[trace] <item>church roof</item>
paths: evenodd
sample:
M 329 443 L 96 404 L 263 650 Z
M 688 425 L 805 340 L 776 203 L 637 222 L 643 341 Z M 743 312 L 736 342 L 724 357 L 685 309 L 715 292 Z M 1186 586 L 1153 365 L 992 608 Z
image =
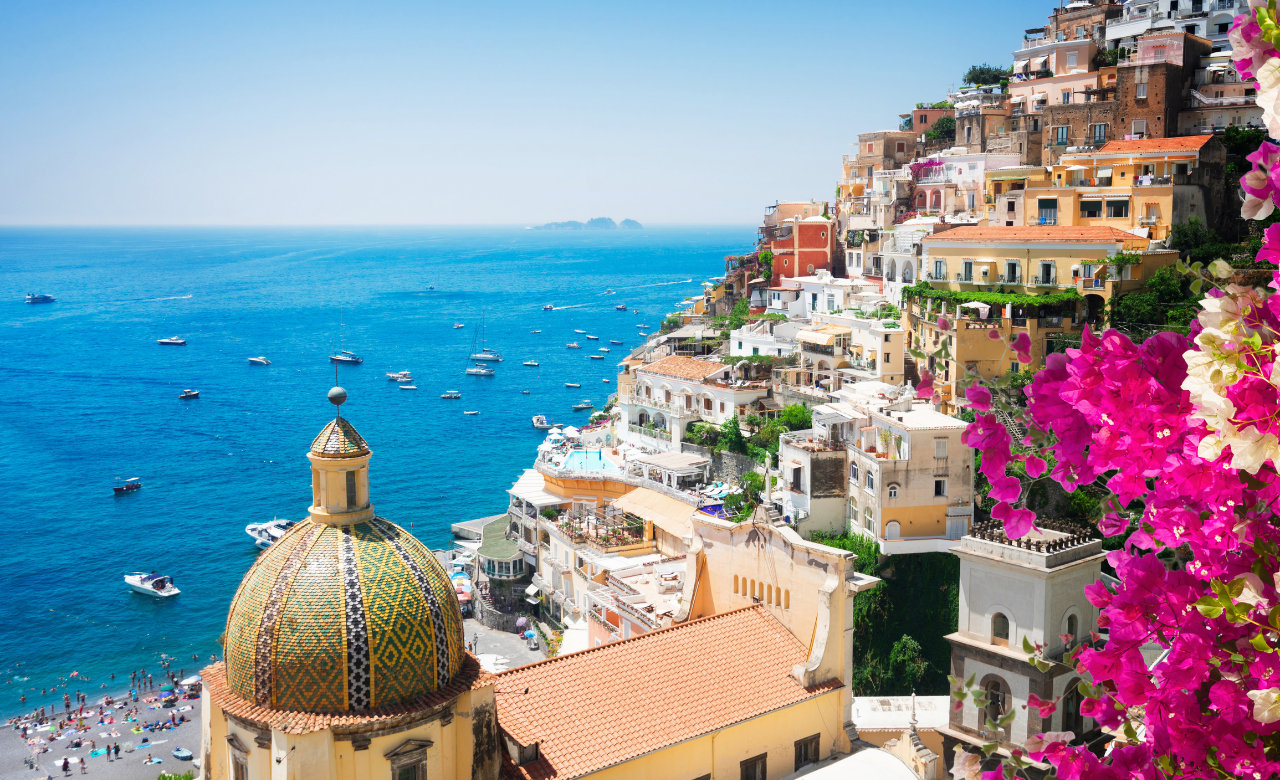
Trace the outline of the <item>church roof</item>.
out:
M 368 445 L 351 423 L 339 416 L 324 427 L 311 445 L 311 452 L 321 457 L 338 458 L 359 457 L 370 453 Z
M 834 679 L 806 688 L 791 676 L 794 665 L 805 662 L 808 649 L 762 607 L 754 605 L 506 671 L 494 676 L 499 727 L 523 746 L 539 742 L 539 759 L 517 768 L 504 759 L 504 776 L 532 780 L 571 780 L 652 752 L 842 688 L 842 680 Z
M 331 714 L 360 713 L 406 704 L 448 687 L 461 668 L 465 654 L 462 617 L 454 586 L 437 557 L 415 537 L 389 521 L 376 517 L 367 521 L 338 526 L 303 519 L 262 554 L 244 577 L 230 609 L 226 631 L 226 687 L 231 693 L 253 706 L 274 710 Z

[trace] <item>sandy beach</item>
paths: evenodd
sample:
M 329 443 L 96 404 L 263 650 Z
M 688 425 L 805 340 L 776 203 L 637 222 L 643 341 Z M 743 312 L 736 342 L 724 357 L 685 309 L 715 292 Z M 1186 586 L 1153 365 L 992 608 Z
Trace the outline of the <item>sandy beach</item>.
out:
M 78 759 L 87 763 L 85 775 L 113 780 L 153 780 L 162 772 L 178 774 L 194 770 L 192 762 L 175 759 L 171 752 L 177 748 L 185 748 L 198 756 L 200 740 L 198 700 L 180 699 L 176 708 L 166 708 L 145 699 L 161 695 L 160 691 L 141 693 L 136 704 L 129 700 L 124 708 L 110 707 L 116 717 L 135 705 L 139 708 L 138 719 L 143 723 L 165 720 L 173 713 L 186 717 L 188 721 L 170 730 L 133 732 L 134 724 L 118 721 L 114 724 L 97 725 L 97 704 L 92 707 L 93 719 L 89 719 L 90 707 L 85 707 L 87 731 L 64 736 L 49 745 L 49 751 L 35 756 L 39 768 L 33 769 L 24 765 L 24 759 L 32 756 L 32 750 L 21 736 L 21 732 L 8 725 L 0 739 L 0 780 L 40 780 L 64 777 L 61 767 L 64 756 L 71 760 L 71 777 L 82 775 Z M 110 743 L 119 743 L 121 747 L 119 759 L 90 755 L 89 740 L 95 740 L 99 749 Z M 85 741 L 84 747 L 72 748 L 70 744 L 77 736 Z M 162 761 L 158 764 L 145 764 L 148 754 Z M 31 730 L 31 734 L 46 737 L 52 732 Z M 126 741 L 134 745 L 134 752 L 125 752 Z M 128 691 L 117 694 L 117 700 L 128 699 Z M 113 730 L 121 736 L 111 736 Z

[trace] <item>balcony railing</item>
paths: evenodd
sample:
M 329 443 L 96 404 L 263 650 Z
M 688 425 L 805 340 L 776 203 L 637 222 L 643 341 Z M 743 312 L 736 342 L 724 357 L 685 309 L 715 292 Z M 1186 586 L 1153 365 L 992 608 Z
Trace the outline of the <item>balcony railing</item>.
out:
M 1041 211 L 1039 214 L 1039 225 L 1057 225 L 1057 212 L 1047 212 Z
M 1061 327 L 1063 323 L 1063 317 L 1059 316 L 1057 317 L 1039 317 L 1037 320 L 1038 327 L 1042 328 L 1055 327 Z
M 1049 287 L 1056 286 L 1056 277 L 1052 276 L 1039 276 L 1033 277 L 1032 284 L 1035 286 L 1045 286 Z
M 1149 226 L 1155 226 L 1158 222 L 1158 217 L 1140 217 L 1139 220 L 1140 225 Z
M 961 283 L 972 283 L 972 274 L 957 272 L 955 275 L 955 281 Z
M 1012 327 L 1027 327 L 1027 317 L 1011 317 L 1011 323 Z
M 1020 274 L 1016 273 L 1012 274 L 1000 274 L 997 278 L 997 283 L 1002 284 L 1021 284 L 1021 279 Z
M 658 439 L 662 441 L 671 442 L 671 432 L 664 430 L 647 428 L 637 425 L 629 424 L 628 428 L 632 432 Z

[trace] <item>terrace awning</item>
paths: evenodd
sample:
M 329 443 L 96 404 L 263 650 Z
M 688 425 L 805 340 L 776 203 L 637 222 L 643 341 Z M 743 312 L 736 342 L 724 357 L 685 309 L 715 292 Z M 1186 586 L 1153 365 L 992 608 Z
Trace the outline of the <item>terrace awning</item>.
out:
M 694 507 L 679 500 L 647 488 L 639 487 L 616 500 L 612 506 L 641 518 L 677 538 L 683 539 L 691 535 L 692 531 L 691 515 L 696 511 Z
M 1113 171 L 1112 166 L 1105 166 L 1097 168 L 1097 178 L 1111 178 Z
M 1047 56 L 1035 57 L 1031 62 L 1031 66 L 1033 70 L 1040 70 L 1047 61 L 1048 57 Z
M 824 333 L 813 331 L 801 331 L 796 335 L 799 341 L 825 346 L 830 346 L 834 345 L 835 335 L 830 333 Z
M 540 473 L 532 469 L 527 469 L 508 492 L 512 495 L 525 501 L 540 509 L 566 503 L 570 500 L 550 493 L 544 489 L 545 481 Z
M 1016 60 L 1014 64 L 1014 71 L 1021 71 L 1029 64 L 1030 60 Z
M 1015 96 L 1011 97 L 1011 102 L 1018 103 L 1025 102 L 1027 96 L 1023 95 Z

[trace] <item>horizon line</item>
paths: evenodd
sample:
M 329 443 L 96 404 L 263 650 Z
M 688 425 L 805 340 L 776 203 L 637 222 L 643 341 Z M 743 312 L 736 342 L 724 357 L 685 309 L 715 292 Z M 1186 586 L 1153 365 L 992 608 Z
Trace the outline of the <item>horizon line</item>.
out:
M 8 223 L 0 222 L 0 229 L 72 228 L 76 229 L 99 228 L 317 228 L 363 228 L 494 227 L 535 229 L 548 223 L 330 223 Z M 654 228 L 677 227 L 756 227 L 756 223 L 702 222 L 656 222 L 644 224 L 639 228 L 583 228 L 581 232 L 597 232 L 615 230 L 622 232 Z M 577 232 L 570 230 L 557 232 Z

